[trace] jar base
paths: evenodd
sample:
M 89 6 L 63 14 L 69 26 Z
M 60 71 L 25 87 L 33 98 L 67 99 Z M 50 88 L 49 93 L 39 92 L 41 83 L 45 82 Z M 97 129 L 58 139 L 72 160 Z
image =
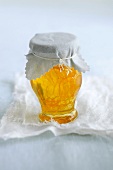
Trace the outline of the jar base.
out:
M 59 115 L 55 116 L 49 115 L 42 113 L 39 114 L 39 120 L 42 122 L 51 122 L 52 120 L 58 122 L 59 124 L 63 124 L 68 123 L 73 121 L 78 117 L 78 113 L 76 109 L 74 109 L 71 113 L 62 115 Z

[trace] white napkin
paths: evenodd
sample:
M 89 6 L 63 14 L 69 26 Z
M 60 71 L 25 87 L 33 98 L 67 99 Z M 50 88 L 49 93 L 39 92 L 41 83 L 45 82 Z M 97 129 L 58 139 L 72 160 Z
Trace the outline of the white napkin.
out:
M 55 122 L 45 123 L 41 123 L 39 122 L 37 114 L 41 111 L 40 105 L 35 95 L 30 86 L 30 82 L 26 79 L 24 74 L 19 74 L 16 77 L 15 83 L 14 98 L 13 102 L 8 109 L 6 114 L 2 117 L 0 127 L 0 138 L 6 139 L 13 138 L 22 138 L 24 137 L 38 135 L 44 132 L 49 130 L 50 131 L 55 135 L 61 135 L 65 134 L 74 133 L 83 135 L 87 134 L 106 135 L 113 136 L 113 86 L 112 82 L 111 82 L 105 78 L 93 77 L 86 77 L 83 79 L 83 83 L 78 96 L 77 99 L 77 108 L 79 115 L 77 119 L 73 122 L 67 124 L 63 124 L 61 125 Z

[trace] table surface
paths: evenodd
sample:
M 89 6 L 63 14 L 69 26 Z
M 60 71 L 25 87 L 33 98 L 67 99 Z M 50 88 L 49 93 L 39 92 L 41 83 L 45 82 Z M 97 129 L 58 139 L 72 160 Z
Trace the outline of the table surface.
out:
M 14 79 L 15 73 L 23 71 L 25 66 L 26 60 L 24 55 L 29 51 L 29 40 L 36 32 L 53 32 L 60 31 L 73 33 L 77 35 L 81 49 L 81 53 L 91 68 L 90 72 L 85 74 L 84 76 L 90 75 L 95 76 L 105 77 L 109 80 L 113 80 L 112 72 L 113 58 L 113 4 L 111 0 L 97 1 L 98 0 L 92 1 L 87 0 L 83 1 L 58 1 L 54 3 L 51 0 L 39 2 L 29 0 L 27 4 L 26 1 L 7 3 L 0 1 L 0 19 L 1 23 L 0 28 L 1 35 L 0 36 L 0 53 L 1 51 L 0 60 L 0 118 L 2 117 L 9 105 L 13 101 Z M 92 169 L 93 170 L 113 170 L 113 139 L 107 137 L 91 136 L 87 135 L 83 136 L 73 134 L 55 137 L 51 132 L 47 132 L 41 135 L 29 138 L 19 139 L 13 139 L 5 141 L 0 140 L 0 170 L 20 170 L 31 169 L 46 170 L 44 169 L 55 170 L 66 170 L 70 169 L 73 170 L 77 169 L 80 170 L 84 169 L 88 170 Z

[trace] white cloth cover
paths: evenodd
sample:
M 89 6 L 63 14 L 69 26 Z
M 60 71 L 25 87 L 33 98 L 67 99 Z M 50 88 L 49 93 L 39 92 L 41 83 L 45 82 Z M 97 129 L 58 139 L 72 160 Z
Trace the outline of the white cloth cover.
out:
M 55 135 L 59 135 L 73 133 L 84 135 L 87 134 L 104 135 L 108 135 L 113 137 L 113 83 L 108 80 L 104 78 L 94 77 L 86 77 L 83 79 L 83 83 L 81 89 L 77 98 L 77 108 L 79 115 L 77 119 L 73 122 L 66 124 L 59 125 L 59 124 L 55 122 L 47 123 L 41 123 L 39 122 L 37 114 L 40 113 L 40 105 L 32 89 L 31 89 L 29 81 L 24 77 L 24 74 L 19 74 L 16 78 L 15 82 L 14 99 L 13 103 L 12 103 L 8 109 L 6 114 L 2 117 L 0 127 L 0 138 L 6 139 L 13 138 L 22 138 L 24 137 L 38 135 L 44 132 L 49 130 L 50 131 Z
M 27 79 L 32 80 L 30 79 L 35 79 L 41 76 L 42 75 L 55 65 L 62 63 L 69 66 L 73 67 L 77 70 L 81 72 L 84 72 L 89 70 L 89 68 L 88 66 L 82 58 L 79 53 L 79 48 L 77 44 L 76 36 L 72 34 L 67 33 L 63 33 L 57 32 L 58 33 L 54 33 L 36 34 L 30 41 L 30 45 L 29 43 L 30 50 L 28 55 L 26 55 L 26 57 L 28 61 L 26 65 L 26 75 Z

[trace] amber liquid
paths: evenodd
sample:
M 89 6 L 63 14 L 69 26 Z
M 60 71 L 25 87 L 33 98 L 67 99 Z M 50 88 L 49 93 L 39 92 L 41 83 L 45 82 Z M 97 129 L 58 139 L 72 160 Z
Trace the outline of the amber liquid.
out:
M 42 122 L 47 121 L 51 121 L 51 118 L 59 123 L 65 123 L 69 122 L 73 120 L 77 117 L 77 112 L 74 108 L 74 106 L 77 94 L 80 88 L 82 81 L 82 74 L 73 68 L 71 67 L 66 66 L 62 64 L 63 65 L 57 65 L 52 68 L 47 72 L 39 78 L 35 79 L 36 80 L 31 80 L 31 85 L 40 102 L 42 110 L 42 113 L 39 114 L 39 117 Z

